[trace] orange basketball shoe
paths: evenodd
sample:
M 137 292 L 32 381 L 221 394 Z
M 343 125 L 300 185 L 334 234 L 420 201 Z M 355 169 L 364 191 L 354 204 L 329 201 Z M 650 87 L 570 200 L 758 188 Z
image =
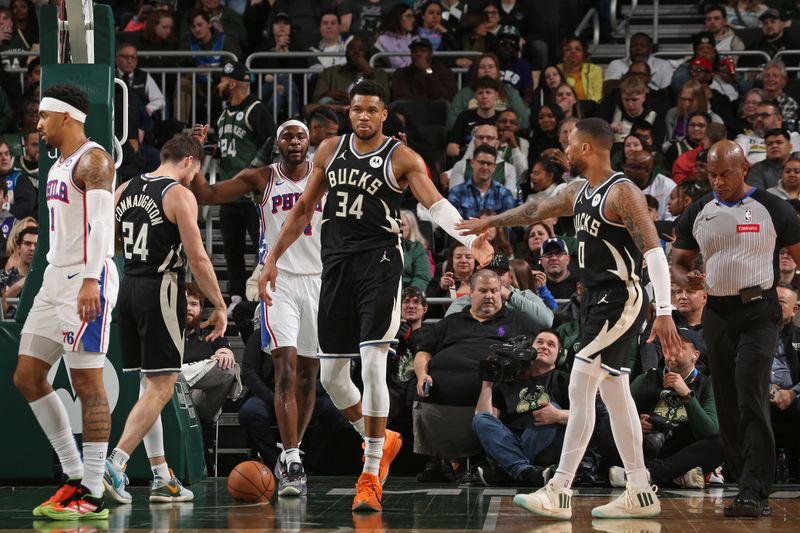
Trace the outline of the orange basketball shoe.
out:
M 70 480 L 63 474 L 61 481 L 55 493 L 49 498 L 33 509 L 32 514 L 37 517 L 45 516 L 44 510 L 53 505 L 59 504 L 68 499 L 73 495 L 80 485 L 81 479 L 76 479 Z
M 403 440 L 401 435 L 397 432 L 387 429 L 386 428 L 384 444 L 382 450 L 382 456 L 380 461 L 378 477 L 382 486 L 388 477 L 391 463 L 396 457 L 403 445 Z M 365 449 L 366 444 L 362 442 L 362 449 Z M 364 461 L 364 456 L 361 461 Z
M 356 494 L 353 502 L 352 511 L 357 512 L 382 512 L 381 502 L 382 494 L 382 487 L 378 477 L 373 474 L 362 472 L 356 484 Z

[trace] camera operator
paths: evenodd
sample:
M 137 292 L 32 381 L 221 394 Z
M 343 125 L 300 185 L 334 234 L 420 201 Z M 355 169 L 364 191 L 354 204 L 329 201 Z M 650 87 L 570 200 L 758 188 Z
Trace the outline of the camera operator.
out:
M 519 376 L 510 383 L 483 381 L 481 391 L 472 425 L 477 436 L 487 454 L 498 466 L 490 465 L 477 469 L 482 481 L 487 485 L 508 485 L 519 484 L 538 487 L 544 484 L 542 467 L 557 462 L 561 452 L 566 424 L 569 414 L 569 374 L 554 367 L 561 345 L 560 339 L 555 331 L 547 329 L 539 332 L 533 343 L 532 360 Z
M 482 448 L 472 429 L 472 420 L 480 391 L 479 365 L 491 352 L 492 346 L 518 335 L 536 333 L 540 329 L 526 316 L 502 305 L 500 277 L 493 270 L 481 269 L 470 277 L 471 306 L 436 323 L 429 334 L 424 335 L 414 361 L 414 368 L 417 378 L 417 393 L 421 399 L 413 405 L 414 452 L 436 458 L 428 461 L 424 472 L 417 477 L 421 481 L 438 481 L 458 478 L 461 474 L 457 467 L 463 459 L 482 453 Z
M 663 370 L 653 369 L 635 379 L 631 385 L 631 393 L 639 413 L 644 436 L 643 440 L 644 454 L 651 482 L 659 486 L 669 486 L 675 483 L 682 486 L 694 488 L 704 488 L 705 482 L 704 473 L 710 473 L 721 464 L 723 455 L 715 404 L 710 378 L 698 371 L 695 365 L 700 355 L 702 340 L 698 333 L 691 329 L 682 327 L 677 329 L 682 341 L 680 354 L 665 353 L 665 366 Z M 616 487 L 625 487 L 625 470 L 616 465 L 609 470 L 609 482 Z

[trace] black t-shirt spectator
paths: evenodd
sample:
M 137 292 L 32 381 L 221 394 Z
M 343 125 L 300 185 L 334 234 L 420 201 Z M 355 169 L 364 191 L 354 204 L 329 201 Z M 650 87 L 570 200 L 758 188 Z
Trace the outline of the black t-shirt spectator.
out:
M 490 355 L 492 345 L 504 342 L 517 335 L 535 335 L 540 330 L 531 319 L 516 311 L 504 307 L 492 317 L 482 322 L 473 318 L 468 307 L 460 312 L 446 317 L 437 323 L 428 335 L 424 335 L 419 345 L 419 350 L 432 354 L 428 369 L 433 382 L 429 397 L 425 401 L 441 405 L 460 406 L 474 406 L 477 402 L 481 384 L 478 374 L 479 362 Z
M 577 280 L 571 273 L 569 276 L 560 282 L 555 282 L 548 279 L 547 286 L 554 298 L 568 300 L 577 289 L 576 284 Z
M 493 386 L 492 397 L 493 406 L 499 411 L 499 417 L 503 424 L 513 430 L 523 432 L 531 423 L 532 413 L 550 403 L 556 403 L 560 409 L 569 409 L 569 373 L 555 369 L 548 373 L 522 380 L 518 380 L 511 383 L 498 383 Z
M 205 337 L 210 333 L 210 329 L 203 330 L 199 329 L 187 334 L 185 340 L 183 364 L 192 363 L 208 359 L 215 354 L 217 350 L 224 348 L 231 349 L 230 345 L 225 337 L 220 337 L 212 341 L 206 341 Z
M 467 146 L 472 139 L 472 131 L 475 126 L 488 124 L 495 125 L 497 117 L 497 112 L 492 117 L 486 118 L 480 117 L 475 109 L 470 109 L 459 114 L 449 135 L 448 140 L 449 143 L 455 143 L 463 147 Z

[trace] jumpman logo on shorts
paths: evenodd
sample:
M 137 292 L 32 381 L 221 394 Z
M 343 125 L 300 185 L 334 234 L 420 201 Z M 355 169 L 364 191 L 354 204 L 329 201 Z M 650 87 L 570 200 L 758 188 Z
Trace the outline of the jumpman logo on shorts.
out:
M 385 251 L 383 251 L 383 255 L 379 262 L 388 262 L 391 260 L 386 256 L 387 252 Z
M 604 303 L 608 304 L 609 303 L 606 298 L 607 298 L 607 294 L 606 294 L 596 303 L 600 304 Z

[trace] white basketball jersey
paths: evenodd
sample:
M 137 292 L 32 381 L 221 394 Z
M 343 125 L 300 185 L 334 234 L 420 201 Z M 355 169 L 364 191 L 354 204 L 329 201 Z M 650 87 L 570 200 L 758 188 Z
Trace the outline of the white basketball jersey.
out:
M 49 170 L 46 188 L 46 196 L 49 218 L 49 250 L 46 257 L 49 264 L 59 267 L 65 267 L 86 263 L 86 240 L 90 229 L 86 221 L 85 192 L 73 181 L 73 172 L 81 156 L 91 149 L 105 150 L 98 143 L 87 141 L 66 159 L 60 157 Z M 107 220 L 110 227 L 114 227 L 113 209 L 107 213 Z M 113 240 L 109 244 L 108 259 L 114 256 Z
M 280 163 L 271 163 L 271 177 L 259 206 L 260 226 L 262 239 L 260 258 L 262 262 L 277 240 L 280 230 L 293 206 L 304 191 L 313 166 L 312 162 L 307 162 L 307 168 L 303 178 L 294 182 L 282 172 Z M 321 244 L 320 237 L 322 213 L 325 201 L 325 195 L 315 208 L 311 223 L 300 236 L 286 251 L 278 261 L 277 265 L 280 270 L 297 275 L 319 275 L 322 271 L 320 254 Z

